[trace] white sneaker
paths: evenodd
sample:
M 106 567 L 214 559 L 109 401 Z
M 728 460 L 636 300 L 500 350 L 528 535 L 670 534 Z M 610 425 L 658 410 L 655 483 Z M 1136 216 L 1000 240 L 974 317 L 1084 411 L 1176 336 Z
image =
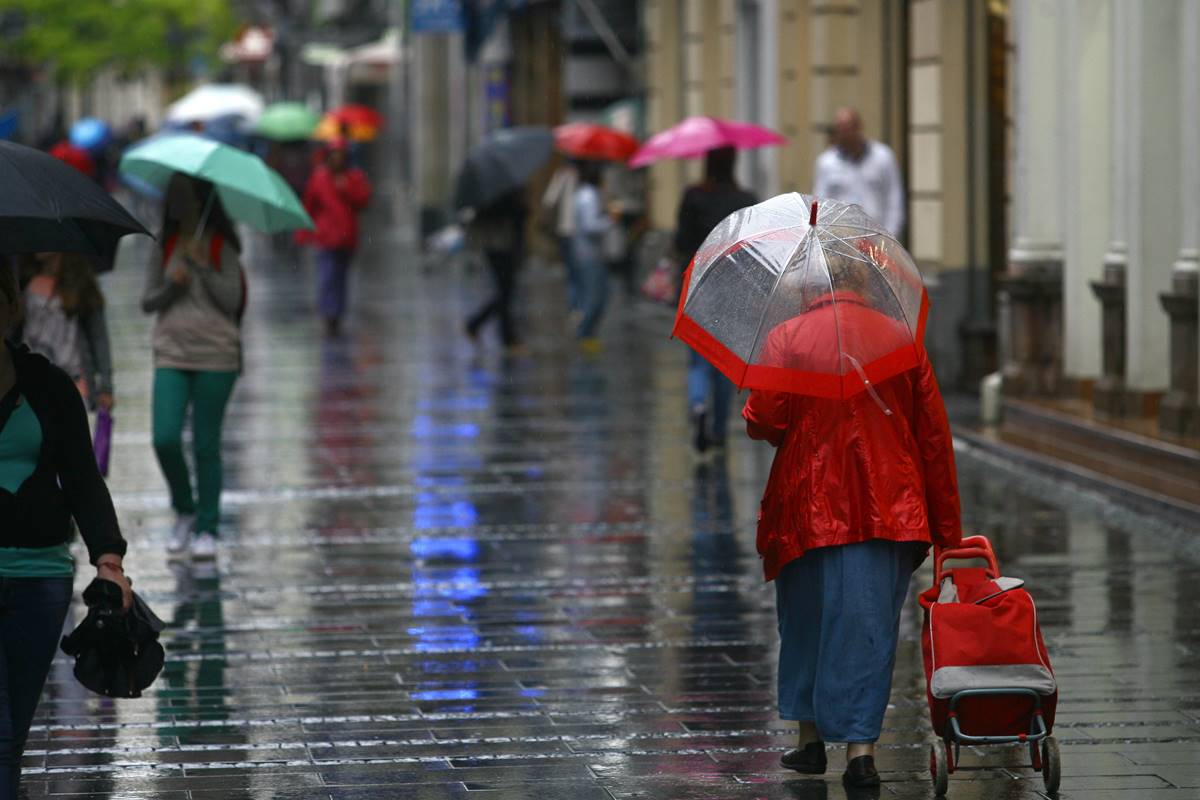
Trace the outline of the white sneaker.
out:
M 167 548 L 168 554 L 177 555 L 187 550 L 190 543 L 195 523 L 195 515 L 189 514 L 179 514 L 168 538 Z
M 197 535 L 191 542 L 191 554 L 194 560 L 205 560 L 210 561 L 215 559 L 217 554 L 217 544 L 216 537 L 211 533 L 206 532 Z

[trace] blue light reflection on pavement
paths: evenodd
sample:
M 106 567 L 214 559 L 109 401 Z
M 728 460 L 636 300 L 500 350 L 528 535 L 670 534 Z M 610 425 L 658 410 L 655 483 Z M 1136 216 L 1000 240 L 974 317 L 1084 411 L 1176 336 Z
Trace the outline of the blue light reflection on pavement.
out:
M 444 537 L 420 536 L 412 540 L 413 617 L 427 619 L 429 624 L 413 625 L 406 632 L 415 639 L 415 648 L 420 652 L 469 651 L 481 645 L 481 635 L 474 618 L 473 604 L 488 594 L 480 580 L 481 570 L 473 564 L 479 560 L 481 549 L 478 540 L 469 536 Z M 410 432 L 420 454 L 415 463 L 417 471 L 413 484 L 422 489 L 415 496 L 412 525 L 419 530 L 438 528 L 473 528 L 478 522 L 478 510 L 468 494 L 467 470 L 478 470 L 481 465 L 477 458 L 471 466 L 447 457 L 440 449 L 443 442 L 478 437 L 478 425 L 463 423 L 435 423 L 429 415 L 418 415 Z M 443 681 L 426 682 L 410 695 L 413 701 L 437 702 L 440 709 L 471 713 L 475 709 L 469 702 L 479 698 L 475 681 L 454 682 L 449 688 Z M 422 661 L 422 672 L 428 675 L 475 674 L 466 666 L 474 661 L 458 662 L 453 670 L 442 661 Z

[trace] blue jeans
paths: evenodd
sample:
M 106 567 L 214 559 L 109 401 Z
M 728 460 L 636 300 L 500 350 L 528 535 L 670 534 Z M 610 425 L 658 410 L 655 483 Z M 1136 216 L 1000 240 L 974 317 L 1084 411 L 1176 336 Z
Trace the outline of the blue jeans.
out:
M 711 421 L 711 432 L 713 439 L 719 442 L 724 440 L 728 421 L 733 385 L 720 371 L 706 361 L 695 351 L 689 349 L 690 361 L 688 376 L 688 394 L 689 412 L 702 406 L 708 414 Z
M 559 252 L 564 266 L 568 305 L 570 311 L 581 311 L 583 307 L 585 292 L 583 277 L 572 255 L 572 247 L 571 238 L 559 236 Z
M 72 598 L 73 579 L 69 577 L 23 578 L 0 577 L 0 800 L 17 800 L 22 755 L 37 705 L 62 633 L 63 624 Z
M 782 719 L 814 722 L 823 742 L 870 743 L 878 740 L 891 689 L 901 610 L 907 598 L 910 577 L 926 544 L 870 540 L 855 544 L 817 548 L 786 564 L 776 580 L 777 615 L 781 643 L 778 672 L 779 712 Z
M 578 332 L 579 338 L 590 338 L 595 336 L 606 308 L 609 292 L 607 266 L 599 259 L 578 259 L 574 267 L 579 271 L 584 289 L 583 302 L 583 317 L 580 322 Z

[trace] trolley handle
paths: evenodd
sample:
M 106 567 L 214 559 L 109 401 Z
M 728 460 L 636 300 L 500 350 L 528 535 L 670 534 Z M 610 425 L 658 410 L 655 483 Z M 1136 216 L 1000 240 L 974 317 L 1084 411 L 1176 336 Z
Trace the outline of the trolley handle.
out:
M 1000 572 L 997 559 L 989 541 L 986 537 L 978 535 L 964 538 L 959 546 L 951 548 L 939 548 L 935 550 L 935 585 L 940 585 L 944 575 L 943 563 L 948 560 L 961 560 L 975 558 L 981 558 L 987 560 L 986 574 L 993 579 L 1000 577 Z

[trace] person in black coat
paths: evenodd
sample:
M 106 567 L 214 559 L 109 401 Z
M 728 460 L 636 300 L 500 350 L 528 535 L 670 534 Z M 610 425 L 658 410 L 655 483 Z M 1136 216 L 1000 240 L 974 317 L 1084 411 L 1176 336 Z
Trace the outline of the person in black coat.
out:
M 756 196 L 738 186 L 735 178 L 736 150 L 731 147 L 709 151 L 706 156 L 704 181 L 686 189 L 679 208 L 674 247 L 684 271 L 708 236 L 728 215 L 757 202 Z M 732 390 L 730 382 L 694 350 L 689 350 L 691 359 L 688 376 L 689 413 L 694 430 L 694 446 L 701 455 L 711 446 L 724 447 Z
M 74 564 L 68 548 L 72 520 L 79 528 L 98 576 L 119 586 L 125 610 L 132 604 L 132 592 L 122 569 L 126 544 L 121 535 L 111 498 L 96 465 L 83 401 L 71 379 L 49 361 L 7 341 L 7 335 L 20 318 L 20 297 L 16 277 L 10 268 L 0 265 L 0 416 L 0 800 L 16 800 L 22 752 L 59 639 L 72 595 Z

